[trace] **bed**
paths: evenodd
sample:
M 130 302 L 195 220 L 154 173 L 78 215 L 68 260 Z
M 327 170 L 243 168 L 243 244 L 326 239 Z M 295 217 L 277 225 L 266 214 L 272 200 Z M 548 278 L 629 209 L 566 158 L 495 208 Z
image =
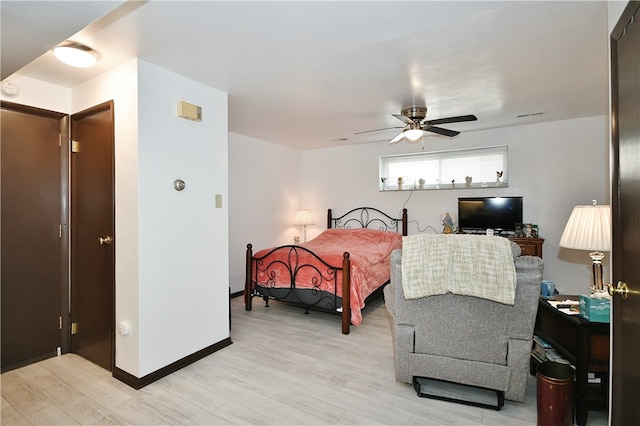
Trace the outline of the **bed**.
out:
M 380 295 L 385 284 L 390 280 L 390 252 L 402 246 L 402 236 L 407 236 L 407 209 L 403 209 L 401 217 L 395 218 L 375 208 L 369 207 L 358 207 L 338 217 L 333 217 L 331 208 L 327 214 L 327 229 L 314 239 L 299 245 L 286 245 L 260 250 L 254 254 L 252 245 L 248 243 L 246 252 L 245 309 L 251 311 L 253 297 L 261 297 L 265 302 L 265 306 L 269 307 L 269 300 L 276 300 L 302 306 L 308 314 L 309 309 L 337 313 L 342 316 L 342 334 L 349 334 L 351 324 L 358 326 L 362 320 L 362 310 L 368 301 Z

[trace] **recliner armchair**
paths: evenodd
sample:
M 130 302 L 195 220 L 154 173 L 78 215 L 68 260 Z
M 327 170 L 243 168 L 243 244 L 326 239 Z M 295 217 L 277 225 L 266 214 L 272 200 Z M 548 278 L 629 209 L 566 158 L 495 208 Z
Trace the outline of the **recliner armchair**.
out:
M 542 258 L 531 256 L 519 256 L 520 248 L 512 242 L 517 276 L 514 305 L 508 305 L 476 297 L 456 295 L 450 293 L 409 300 L 405 299 L 402 284 L 402 250 L 395 250 L 391 256 L 391 281 L 384 291 L 386 306 L 390 316 L 394 350 L 395 376 L 398 382 L 413 383 L 414 377 L 423 377 L 502 391 L 505 399 L 524 402 L 532 344 L 532 340 L 542 277 L 543 265 Z

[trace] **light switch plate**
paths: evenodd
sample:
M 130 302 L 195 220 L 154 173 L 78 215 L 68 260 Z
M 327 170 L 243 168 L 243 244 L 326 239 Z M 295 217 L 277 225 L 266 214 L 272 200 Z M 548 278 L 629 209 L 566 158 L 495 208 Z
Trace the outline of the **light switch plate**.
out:
M 222 208 L 222 195 L 220 194 L 216 194 L 215 197 L 215 207 L 218 208 Z

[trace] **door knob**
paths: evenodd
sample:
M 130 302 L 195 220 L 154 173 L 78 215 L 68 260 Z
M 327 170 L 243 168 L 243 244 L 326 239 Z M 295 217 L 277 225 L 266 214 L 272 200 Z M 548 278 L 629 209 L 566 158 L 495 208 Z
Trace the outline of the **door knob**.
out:
M 608 287 L 608 292 L 612 297 L 615 293 L 621 295 L 624 300 L 628 297 L 629 290 L 627 284 L 622 281 L 618 281 L 617 285 L 614 287 L 611 283 Z
M 100 245 L 107 244 L 107 245 L 112 244 L 113 240 L 114 239 L 110 236 L 105 236 L 107 237 L 99 237 L 98 240 Z

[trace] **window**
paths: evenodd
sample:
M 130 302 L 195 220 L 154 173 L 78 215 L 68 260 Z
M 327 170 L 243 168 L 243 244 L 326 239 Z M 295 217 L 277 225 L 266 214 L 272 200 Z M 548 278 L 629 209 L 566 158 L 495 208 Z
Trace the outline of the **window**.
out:
M 508 161 L 508 146 L 503 146 L 422 153 L 406 154 L 380 157 L 380 174 L 381 190 L 447 189 L 481 188 L 490 187 L 508 187 L 508 181 L 507 167 Z

